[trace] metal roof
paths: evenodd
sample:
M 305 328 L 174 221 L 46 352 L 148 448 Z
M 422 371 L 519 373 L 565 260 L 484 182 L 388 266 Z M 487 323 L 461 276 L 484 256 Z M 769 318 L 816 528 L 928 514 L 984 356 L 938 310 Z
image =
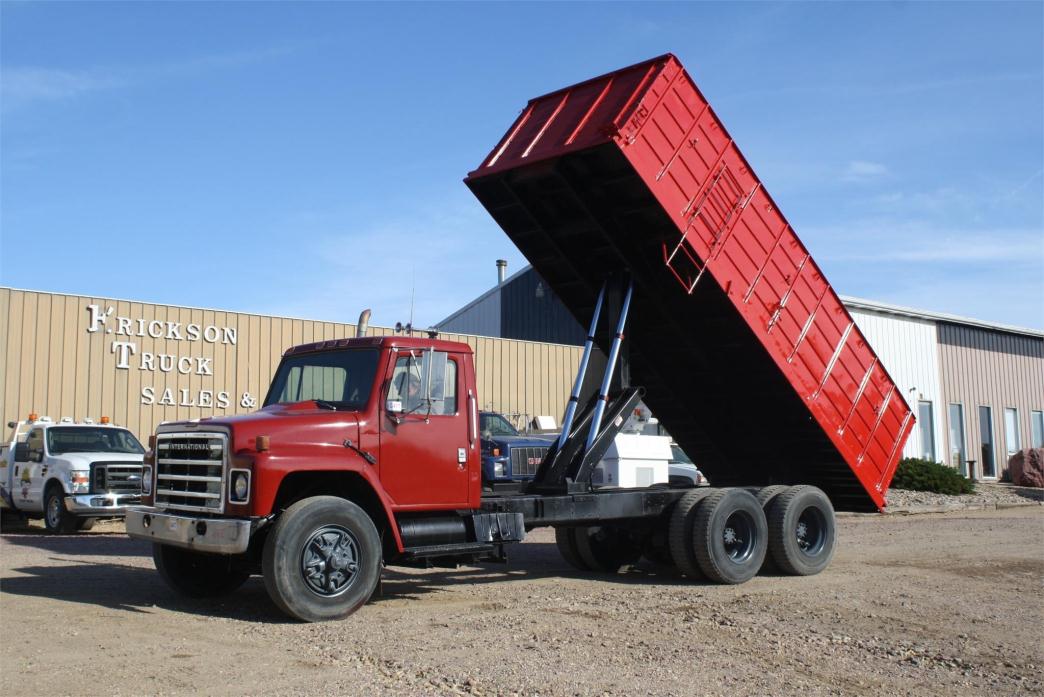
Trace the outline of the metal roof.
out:
M 936 322 L 945 322 L 1004 332 L 1019 334 L 1044 339 L 1044 331 L 1030 328 L 987 321 L 951 314 L 896 305 L 850 296 L 840 295 L 842 301 L 849 309 L 864 310 Z M 502 284 L 496 285 L 433 326 L 437 328 L 455 319 L 486 299 L 523 274 L 535 271 L 531 265 L 526 265 L 507 278 Z

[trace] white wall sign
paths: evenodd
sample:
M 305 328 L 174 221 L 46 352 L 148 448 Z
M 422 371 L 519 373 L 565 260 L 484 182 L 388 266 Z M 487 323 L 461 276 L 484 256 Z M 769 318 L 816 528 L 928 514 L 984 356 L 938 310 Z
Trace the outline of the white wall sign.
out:
M 145 337 L 182 342 L 231 345 L 237 345 L 237 328 L 125 317 L 116 315 L 113 307 L 102 308 L 94 303 L 86 306 L 89 314 L 87 332 L 93 334 L 102 333 L 112 336 L 109 353 L 115 354 L 115 366 L 118 371 L 135 369 L 148 372 L 177 373 L 181 375 L 213 376 L 212 357 L 158 353 L 140 350 L 136 339 Z M 140 395 L 141 404 L 226 409 L 231 404 L 229 391 L 201 390 L 193 394 L 189 389 L 166 388 L 159 392 L 152 386 L 143 386 Z M 239 402 L 244 406 L 254 406 L 257 402 L 248 392 Z

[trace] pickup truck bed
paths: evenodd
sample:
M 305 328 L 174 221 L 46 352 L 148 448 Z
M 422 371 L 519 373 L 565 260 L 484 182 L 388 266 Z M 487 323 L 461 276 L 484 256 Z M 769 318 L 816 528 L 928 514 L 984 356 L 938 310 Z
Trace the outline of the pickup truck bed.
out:
M 627 270 L 636 286 L 627 329 L 631 383 L 646 387 L 646 403 L 715 486 L 805 483 L 820 486 L 840 510 L 879 509 L 914 421 L 908 404 L 821 272 L 676 57 L 667 55 L 531 100 L 506 135 L 465 182 L 582 325 L 589 324 L 599 289 L 608 273 Z

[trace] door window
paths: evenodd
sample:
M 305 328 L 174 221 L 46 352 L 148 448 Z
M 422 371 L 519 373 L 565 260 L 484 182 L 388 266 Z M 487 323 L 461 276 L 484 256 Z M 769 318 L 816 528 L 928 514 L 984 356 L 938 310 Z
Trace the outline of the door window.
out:
M 948 406 L 949 428 L 949 449 L 950 465 L 957 469 L 960 473 L 966 476 L 972 476 L 967 467 L 967 461 L 965 447 L 965 439 L 963 421 L 963 406 L 958 403 L 953 403 Z
M 983 477 L 992 478 L 996 476 L 996 470 L 995 463 L 992 427 L 992 415 L 991 408 L 987 406 L 979 406 L 979 419 L 981 446 L 981 471 Z
M 1007 455 L 1011 455 L 1021 450 L 1021 440 L 1018 422 L 1018 413 L 1016 408 L 1005 408 L 1005 442 Z
M 411 352 L 411 354 L 397 358 L 393 371 L 387 399 L 388 407 L 392 412 L 400 411 L 405 414 L 416 412 L 428 416 L 452 415 L 457 413 L 457 363 L 444 352 Z M 425 365 L 425 357 L 430 364 Z
M 1044 447 L 1044 412 L 1040 411 L 1031 411 L 1031 440 L 1033 448 L 1039 448 Z
M 29 432 L 27 440 L 28 451 L 30 456 L 34 453 L 38 452 L 42 454 L 44 450 L 44 444 L 43 431 L 40 429 L 35 429 Z
M 921 457 L 932 462 L 936 461 L 934 437 L 933 408 L 932 401 L 920 401 L 918 405 L 918 419 L 920 427 L 921 447 Z

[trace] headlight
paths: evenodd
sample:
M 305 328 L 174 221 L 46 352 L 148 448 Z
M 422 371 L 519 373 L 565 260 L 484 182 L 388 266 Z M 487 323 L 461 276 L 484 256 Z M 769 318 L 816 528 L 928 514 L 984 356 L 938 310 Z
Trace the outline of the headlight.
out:
M 505 462 L 493 462 L 494 477 L 501 477 L 505 476 Z
M 230 491 L 230 501 L 236 503 L 242 503 L 246 502 L 249 496 L 249 472 L 242 470 L 233 470 L 232 473 Z
M 152 466 L 144 466 L 142 470 L 141 483 L 143 495 L 150 495 L 152 488 Z
M 70 492 L 74 494 L 88 493 L 90 480 L 88 471 L 73 471 L 70 476 Z

